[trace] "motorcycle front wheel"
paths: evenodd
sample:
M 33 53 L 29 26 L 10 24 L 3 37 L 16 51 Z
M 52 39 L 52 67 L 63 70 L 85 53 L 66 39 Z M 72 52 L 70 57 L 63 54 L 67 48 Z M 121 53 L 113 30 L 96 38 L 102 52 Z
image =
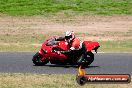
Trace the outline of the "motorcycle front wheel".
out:
M 37 52 L 33 57 L 32 62 L 33 60 L 33 63 L 37 66 L 42 66 L 48 63 L 49 61 L 47 59 L 43 60 L 41 60 L 42 56 L 41 54 Z

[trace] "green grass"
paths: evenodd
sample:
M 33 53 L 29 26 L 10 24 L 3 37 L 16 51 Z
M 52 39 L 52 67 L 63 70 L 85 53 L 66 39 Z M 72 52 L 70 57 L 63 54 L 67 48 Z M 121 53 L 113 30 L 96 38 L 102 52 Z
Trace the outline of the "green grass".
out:
M 78 83 L 77 85 L 76 79 L 76 75 L 72 74 L 36 74 L 20 73 L 0 73 L 0 88 L 106 88 L 107 85 L 107 88 L 128 88 L 132 87 L 132 83 L 128 84 L 86 84 L 82 86 L 81 87 Z
M 49 35 L 57 35 L 59 36 L 63 33 L 50 33 L 45 35 L 40 33 L 41 34 L 37 34 L 37 35 L 31 32 L 31 34 L 22 33 L 21 30 L 19 31 L 23 34 L 19 34 L 19 33 L 14 35 L 12 34 L 6 34 L 0 35 L 0 52 L 36 52 L 40 49 L 42 42 L 46 39 L 50 37 L 48 36 L 52 37 Z M 132 39 L 120 40 L 116 39 L 118 40 L 111 40 L 99 41 L 101 47 L 99 48 L 99 52 L 132 52 Z M 119 36 L 130 37 L 132 33 L 130 30 L 129 33 L 125 32 L 117 33 L 111 32 L 109 33 L 109 37 L 114 36 Z M 103 34 L 87 34 L 86 35 L 87 37 L 96 35 L 97 37 L 101 36 L 100 37 L 106 36 L 104 35 L 108 33 L 107 32 Z M 75 34 L 79 37 L 81 37 L 80 33 Z M 94 40 L 92 41 L 96 41 L 98 40 Z
M 23 34 L 16 33 L 15 35 L 11 34 L 4 34 L 2 35 L 1 33 L 0 38 L 0 52 L 35 52 L 39 50 L 41 46 L 41 45 L 44 41 L 46 39 L 52 36 L 49 36 L 49 34 L 51 35 L 52 33 L 46 34 L 48 35 L 40 34 L 32 34 L 34 33 L 29 34 L 21 33 Z M 54 33 L 54 35 L 58 35 L 60 34 Z M 30 33 L 30 30 L 29 31 Z
M 51 15 L 55 15 L 59 13 L 60 12 L 64 12 L 64 15 L 68 16 L 75 15 L 113 15 L 117 14 L 126 15 L 132 15 L 132 0 L 0 0 L 0 14 L 2 14 L 14 16 L 27 16 L 42 15 L 47 16 Z
M 37 36 L 36 36 L 32 34 L 27 34 L 29 35 L 24 34 L 20 35 L 21 34 L 16 35 L 12 35 L 12 34 L 10 35 L 0 35 L 0 52 L 13 52 L 11 51 L 16 52 L 23 52 L 21 51 L 35 52 L 39 50 L 41 46 L 41 43 L 46 39 L 50 37 L 47 35 L 40 34 Z M 99 49 L 100 52 L 132 52 L 132 39 L 129 39 L 125 40 L 113 40 L 99 41 L 101 47 Z M 98 34 L 97 34 L 99 36 L 103 36 Z M 126 35 L 127 36 L 130 34 Z M 36 44 L 38 45 L 33 45 Z M 59 33 L 58 35 L 60 35 Z M 96 39 L 95 41 L 97 41 Z
M 121 41 L 117 42 L 113 41 L 109 42 L 111 41 L 100 41 L 100 44 L 101 46 L 98 51 L 101 52 L 132 52 L 132 44 L 131 46 L 132 42 L 126 41 Z M 35 46 L 31 44 L 24 43 L 20 43 L 19 45 L 14 44 L 4 45 L 0 45 L 0 52 L 37 52 L 40 48 L 42 46 Z M 121 45 L 124 44 L 126 45 Z
M 131 39 L 129 40 L 124 40 L 120 41 L 122 40 L 118 41 L 99 41 L 101 46 L 99 51 L 103 52 L 101 51 L 106 52 L 132 52 L 132 40 Z
M 40 46 L 35 46 L 30 44 L 24 43 L 22 43 L 18 45 L 11 44 L 9 45 L 0 45 L 0 52 L 37 52 L 40 48 Z

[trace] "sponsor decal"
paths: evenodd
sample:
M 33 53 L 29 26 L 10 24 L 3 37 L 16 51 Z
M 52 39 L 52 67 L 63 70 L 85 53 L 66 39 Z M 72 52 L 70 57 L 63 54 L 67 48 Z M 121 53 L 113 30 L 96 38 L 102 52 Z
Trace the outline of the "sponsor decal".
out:
M 83 85 L 86 83 L 130 83 L 131 81 L 131 76 L 128 74 L 86 74 L 85 69 L 81 69 L 81 67 L 79 67 L 79 73 L 76 78 L 78 84 Z

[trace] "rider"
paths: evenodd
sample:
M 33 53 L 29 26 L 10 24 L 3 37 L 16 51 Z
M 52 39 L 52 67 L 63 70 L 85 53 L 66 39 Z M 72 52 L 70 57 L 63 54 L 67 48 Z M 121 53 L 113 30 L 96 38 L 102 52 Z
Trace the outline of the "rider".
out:
M 60 37 L 56 39 L 57 41 L 61 40 L 65 40 L 68 44 L 70 47 L 71 48 L 67 51 L 62 51 L 62 53 L 64 53 L 72 51 L 81 49 L 82 45 L 82 43 L 80 39 L 76 37 L 73 31 L 68 31 L 65 33 L 65 37 Z M 60 53 L 59 51 L 58 53 Z
M 67 54 L 70 58 L 74 58 L 74 57 L 78 56 L 76 52 L 77 50 L 78 53 L 82 53 L 82 55 L 78 61 L 78 63 L 84 63 L 82 62 L 86 59 L 83 59 L 87 57 L 85 45 L 83 42 L 82 43 L 80 39 L 76 37 L 73 31 L 68 31 L 65 33 L 65 37 L 61 37 L 55 40 L 58 40 L 56 41 L 65 40 L 67 42 L 70 47 L 70 49 L 66 51 L 58 51 L 58 54 L 63 53 L 63 54 Z M 79 51 L 81 52 L 78 52 Z
M 67 31 L 65 34 L 65 39 L 68 43 L 70 46 L 70 50 L 73 50 L 81 48 L 80 47 L 81 42 L 79 38 L 76 37 L 73 31 Z

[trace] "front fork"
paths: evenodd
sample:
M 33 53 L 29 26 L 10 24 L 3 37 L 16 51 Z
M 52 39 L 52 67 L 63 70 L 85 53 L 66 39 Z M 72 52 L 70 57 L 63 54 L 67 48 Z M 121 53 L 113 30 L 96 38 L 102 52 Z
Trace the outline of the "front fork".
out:
M 42 49 L 40 51 L 39 49 L 39 54 L 43 55 L 42 56 L 41 60 L 45 60 L 46 58 L 45 59 L 45 54 Z

